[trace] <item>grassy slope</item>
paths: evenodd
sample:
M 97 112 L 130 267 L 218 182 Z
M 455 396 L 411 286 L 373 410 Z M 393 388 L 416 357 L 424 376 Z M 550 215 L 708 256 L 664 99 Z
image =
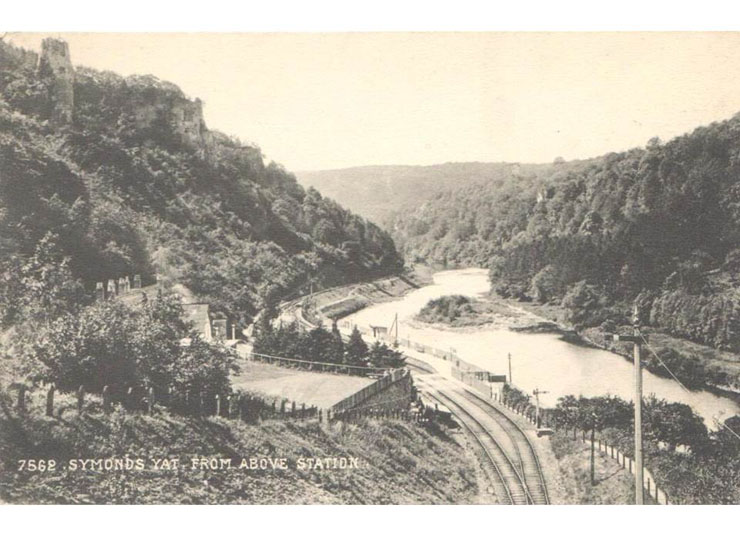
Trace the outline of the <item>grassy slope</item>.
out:
M 458 445 L 441 433 L 403 422 L 370 421 L 360 424 L 335 424 L 330 431 L 321 430 L 316 422 L 267 422 L 256 427 L 219 418 L 198 419 L 164 416 L 150 417 L 123 413 L 79 415 L 68 408 L 60 417 L 48 418 L 41 416 L 39 403 L 35 402 L 30 415 L 19 419 L 4 397 L 0 402 L 0 500 L 12 503 L 138 503 L 214 504 L 391 503 L 471 503 L 478 495 L 475 470 Z M 288 457 L 292 468 L 282 471 L 206 471 L 183 469 L 179 472 L 155 470 L 92 472 L 62 470 L 51 473 L 16 473 L 17 458 L 52 457 L 60 461 L 75 458 L 121 457 L 127 454 L 131 457 L 181 457 L 183 462 L 193 456 L 249 457 L 258 456 Z M 295 460 L 302 456 L 356 456 L 362 460 L 359 470 L 308 471 L 295 469 Z M 71 406 L 71 399 L 62 398 L 59 405 Z
M 561 481 L 563 490 L 561 503 L 570 504 L 634 504 L 633 478 L 627 471 L 622 469 L 619 464 L 602 453 L 597 452 L 595 458 L 595 473 L 596 483 L 593 487 L 590 482 L 590 447 L 586 444 L 559 433 L 551 436 L 550 443 L 558 463 L 562 477 Z

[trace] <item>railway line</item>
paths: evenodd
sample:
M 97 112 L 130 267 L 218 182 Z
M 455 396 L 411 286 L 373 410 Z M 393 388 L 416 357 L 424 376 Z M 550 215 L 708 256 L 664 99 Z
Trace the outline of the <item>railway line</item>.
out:
M 453 413 L 479 446 L 483 459 L 483 467 L 500 501 L 513 504 L 550 504 L 546 484 L 534 446 L 521 428 L 503 412 L 475 394 L 461 387 L 453 391 L 443 391 L 431 383 L 445 378 L 425 379 L 428 375 L 418 381 L 424 385 L 424 393 L 436 402 L 444 405 Z
M 535 504 L 549 504 L 549 497 L 545 480 L 536 451 L 529 438 L 517 423 L 496 406 L 467 390 L 461 391 L 465 398 L 476 405 L 493 418 L 500 424 L 514 444 L 516 449 L 520 465 L 520 471 L 526 483 L 532 499 Z
M 445 405 L 456 415 L 463 426 L 474 439 L 480 448 L 482 455 L 482 466 L 490 481 L 498 500 L 506 504 L 524 505 L 530 504 L 531 500 L 526 488 L 525 482 L 519 474 L 514 464 L 490 432 L 480 423 L 478 419 L 461 405 L 452 400 L 448 395 L 437 390 L 433 392 L 426 392 L 432 399 Z
M 497 407 L 460 384 L 445 379 L 425 363 L 409 360 L 407 364 L 420 374 L 418 381 L 426 386 L 425 393 L 436 402 L 446 406 L 457 418 L 479 447 L 483 469 L 493 488 L 499 502 L 510 504 L 549 504 L 549 497 L 544 477 L 536 451 L 528 436 L 514 420 Z M 282 307 L 282 314 L 291 314 L 302 328 L 311 329 L 316 326 L 305 319 L 302 313 L 302 298 L 285 303 Z M 460 387 L 446 387 L 444 392 L 433 383 L 441 379 L 447 384 Z

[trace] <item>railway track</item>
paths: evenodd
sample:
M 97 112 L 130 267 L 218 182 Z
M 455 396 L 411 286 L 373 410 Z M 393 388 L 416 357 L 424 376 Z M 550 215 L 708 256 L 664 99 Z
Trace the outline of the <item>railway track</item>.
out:
M 431 398 L 453 410 L 461 423 L 478 444 L 483 454 L 483 467 L 490 480 L 497 498 L 504 503 L 520 505 L 531 504 L 535 502 L 530 494 L 525 480 L 517 469 L 515 464 L 501 447 L 491 432 L 484 427 L 472 413 L 445 393 L 435 389 L 433 392 L 428 390 L 426 392 Z
M 530 495 L 535 504 L 549 504 L 549 497 L 545 480 L 537 454 L 530 440 L 518 424 L 501 410 L 476 394 L 467 390 L 462 390 L 462 395 L 469 401 L 477 406 L 498 422 L 515 445 L 520 464 L 520 472 L 525 481 Z

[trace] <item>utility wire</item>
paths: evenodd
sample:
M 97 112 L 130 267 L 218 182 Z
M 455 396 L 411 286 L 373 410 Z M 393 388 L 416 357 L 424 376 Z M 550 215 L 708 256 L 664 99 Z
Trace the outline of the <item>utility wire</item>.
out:
M 642 332 L 638 330 L 639 335 L 645 344 L 658 361 L 669 374 L 687 393 L 692 393 L 677 377 L 668 367 L 648 342 Z M 723 422 L 715 418 L 714 420 L 717 422 L 739 440 L 740 440 L 740 435 L 727 425 Z

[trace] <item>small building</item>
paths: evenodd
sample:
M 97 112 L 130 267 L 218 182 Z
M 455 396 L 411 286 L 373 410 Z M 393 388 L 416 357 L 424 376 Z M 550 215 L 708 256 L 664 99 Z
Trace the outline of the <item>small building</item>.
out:
M 370 325 L 372 332 L 373 338 L 383 339 L 387 337 L 388 333 L 388 328 L 384 326 L 376 326 Z

